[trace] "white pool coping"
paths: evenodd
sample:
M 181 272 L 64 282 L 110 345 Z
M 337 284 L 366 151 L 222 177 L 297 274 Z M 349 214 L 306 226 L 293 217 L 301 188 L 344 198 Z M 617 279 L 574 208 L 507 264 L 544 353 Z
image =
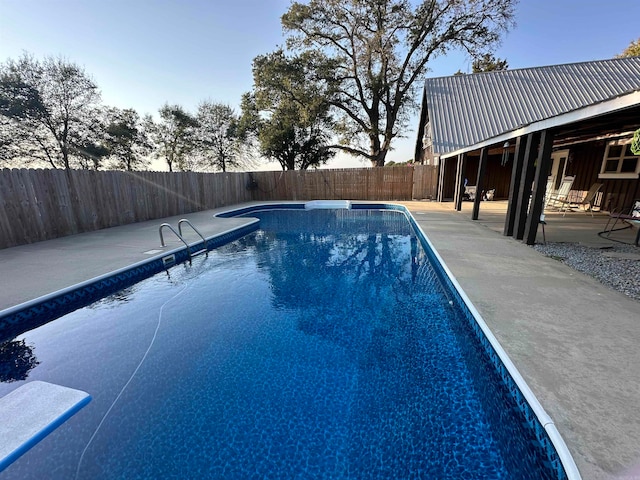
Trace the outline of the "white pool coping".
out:
M 582 480 L 582 477 L 568 448 L 553 421 L 544 409 L 516 367 L 491 331 L 479 312 L 472 303 L 448 267 L 416 220 L 405 206 L 397 204 L 386 204 L 396 206 L 401 208 L 407 216 L 413 219 L 414 226 L 421 234 L 459 294 L 468 309 L 507 370 L 548 435 L 560 459 L 568 480 Z

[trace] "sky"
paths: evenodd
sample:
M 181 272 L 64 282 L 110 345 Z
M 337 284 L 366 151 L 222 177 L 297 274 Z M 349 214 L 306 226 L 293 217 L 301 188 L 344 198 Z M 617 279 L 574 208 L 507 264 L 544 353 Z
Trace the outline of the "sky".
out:
M 241 94 L 252 89 L 251 61 L 258 55 L 268 53 L 285 44 L 279 19 L 291 3 L 287 0 L 0 0 L 0 63 L 9 58 L 16 59 L 26 51 L 38 58 L 61 56 L 85 68 L 99 86 L 104 104 L 124 108 L 134 108 L 141 114 L 155 114 L 164 103 L 179 104 L 193 113 L 202 100 L 226 103 L 239 110 Z M 505 37 L 494 53 L 496 57 L 507 60 L 510 69 L 605 59 L 620 53 L 634 40 L 640 38 L 640 0 L 521 0 L 516 9 L 516 25 Z M 459 70 L 469 73 L 472 61 L 459 51 L 450 53 L 431 62 L 429 76 L 437 77 L 451 75 Z M 413 157 L 418 119 L 416 114 L 405 133 L 406 138 L 397 140 L 386 159 L 401 162 Z M 341 168 L 370 166 L 367 161 L 339 154 L 327 167 Z M 278 164 L 266 164 L 260 169 L 279 169 Z

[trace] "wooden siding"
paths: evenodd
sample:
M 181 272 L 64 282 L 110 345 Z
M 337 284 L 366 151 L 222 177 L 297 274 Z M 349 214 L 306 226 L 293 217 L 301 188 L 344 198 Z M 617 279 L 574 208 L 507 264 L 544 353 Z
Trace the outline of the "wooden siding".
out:
M 487 190 L 495 189 L 494 199 L 497 200 L 507 199 L 509 194 L 509 190 L 513 158 L 513 153 L 511 153 L 509 162 L 504 167 L 501 165 L 502 155 L 489 155 L 483 181 L 484 189 Z M 468 181 L 468 185 L 474 186 L 477 181 L 477 175 L 479 160 L 479 156 L 467 156 L 466 176 Z
M 567 166 L 566 174 L 577 176 L 571 190 L 576 196 L 581 198 L 589 189 L 593 183 L 603 183 L 602 194 L 599 206 L 606 211 L 629 209 L 634 200 L 640 198 L 640 180 L 598 179 L 606 146 L 606 141 L 598 141 L 569 147 L 571 160 Z
M 0 249 L 94 230 L 210 209 L 256 200 L 292 200 L 339 199 L 362 200 L 410 200 L 414 198 L 428 198 L 435 195 L 437 167 L 420 166 L 416 168 L 400 167 L 357 169 L 240 173 L 149 172 L 7 169 L 0 170 Z M 257 188 L 249 188 L 252 177 Z
M 598 179 L 606 146 L 605 140 L 564 147 L 569 148 L 571 155 L 565 174 L 576 176 L 571 193 L 571 198 L 581 199 L 594 183 L 603 183 L 603 187 L 597 199 L 598 205 L 605 211 L 629 209 L 635 199 L 640 199 L 640 179 L 627 180 L 613 179 Z M 508 199 L 510 177 L 513 165 L 513 153 L 511 153 L 509 161 L 505 167 L 501 166 L 501 155 L 489 155 L 484 181 L 485 189 L 496 189 L 495 199 Z M 444 181 L 444 199 L 449 200 L 453 198 L 456 170 L 456 158 L 449 158 L 446 162 Z M 477 178 L 478 162 L 479 156 L 471 155 L 466 158 L 465 174 L 469 185 L 475 185 Z
M 489 155 L 483 182 L 485 190 L 496 189 L 494 199 L 496 200 L 508 198 L 513 158 L 512 154 L 509 162 L 505 167 L 501 166 L 501 155 Z M 445 161 L 446 166 L 444 180 L 444 200 L 451 200 L 454 196 L 456 169 L 456 158 L 450 158 Z M 475 186 L 477 181 L 477 176 L 479 160 L 479 155 L 466 156 L 465 173 L 468 186 Z
M 446 201 L 452 200 L 454 197 L 454 193 L 456 180 L 457 168 L 457 157 L 447 158 L 441 165 L 444 167 L 443 189 L 443 200 Z

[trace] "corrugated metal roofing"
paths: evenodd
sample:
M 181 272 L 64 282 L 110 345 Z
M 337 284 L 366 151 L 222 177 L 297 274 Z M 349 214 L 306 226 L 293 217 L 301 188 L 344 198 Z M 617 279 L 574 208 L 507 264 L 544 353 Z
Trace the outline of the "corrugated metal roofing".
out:
M 436 154 L 443 154 L 457 150 L 525 125 L 607 100 L 640 89 L 640 57 L 626 58 L 472 74 L 427 79 L 425 84 L 427 105 L 431 128 L 433 149 Z

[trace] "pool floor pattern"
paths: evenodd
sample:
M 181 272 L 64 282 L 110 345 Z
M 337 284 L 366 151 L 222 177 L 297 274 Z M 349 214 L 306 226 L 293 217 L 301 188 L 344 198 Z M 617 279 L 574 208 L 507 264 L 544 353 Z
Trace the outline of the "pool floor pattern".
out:
M 265 211 L 263 229 L 195 260 L 191 266 L 181 265 L 24 335 L 20 340 L 31 346 L 37 359 L 28 379 L 41 379 L 89 391 L 95 401 L 6 471 L 7 478 L 170 478 L 537 478 L 552 478 L 517 411 L 465 322 L 460 321 L 410 230 L 392 212 L 364 220 L 347 214 L 326 219 L 323 213 L 314 213 L 314 224 L 288 226 Z M 23 380 L 0 384 L 1 396 Z M 373 224 L 379 233 L 367 233 Z M 345 234 L 334 233 L 339 225 Z

